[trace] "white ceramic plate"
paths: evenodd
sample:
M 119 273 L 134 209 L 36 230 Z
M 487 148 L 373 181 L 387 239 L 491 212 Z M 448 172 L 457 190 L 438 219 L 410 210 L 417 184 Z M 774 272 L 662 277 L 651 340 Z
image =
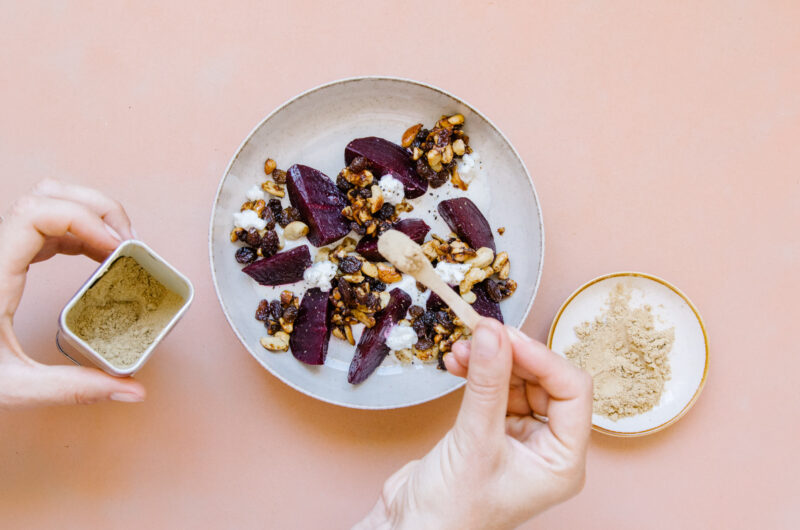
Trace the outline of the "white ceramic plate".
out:
M 248 189 L 264 180 L 263 166 L 267 156 L 276 159 L 279 168 L 286 169 L 295 162 L 309 165 L 334 178 L 344 165 L 344 147 L 354 138 L 375 135 L 398 143 L 405 129 L 418 122 L 431 126 L 443 114 L 461 113 L 466 117 L 465 132 L 470 136 L 470 145 L 480 153 L 482 171 L 492 185 L 478 197 L 483 204 L 482 210 L 493 228 L 506 227 L 504 236 L 495 235 L 498 251 L 509 250 L 512 266 L 512 277 L 519 283 L 516 293 L 501 304 L 506 323 L 519 327 L 529 312 L 540 280 L 544 244 L 541 211 L 531 179 L 522 161 L 505 136 L 484 116 L 461 100 L 436 88 L 409 80 L 379 77 L 367 77 L 341 80 L 312 89 L 287 102 L 262 121 L 247 137 L 231 161 L 219 186 L 211 217 L 209 245 L 212 273 L 219 300 L 229 323 L 244 346 L 271 373 L 297 390 L 324 401 L 354 408 L 386 409 L 418 404 L 446 394 L 461 386 L 464 381 L 438 369 L 433 365 L 401 365 L 390 358 L 362 384 L 354 386 L 347 382 L 347 371 L 355 348 L 332 338 L 325 366 L 313 367 L 299 362 L 289 353 L 269 353 L 258 344 L 265 332 L 262 324 L 253 318 L 259 300 L 281 290 L 259 286 L 243 272 L 234 258 L 235 246 L 229 242 L 233 213 L 238 211 Z M 450 232 L 436 214 L 418 209 L 402 217 L 422 217 L 431 224 L 433 232 L 445 235 Z M 435 191 L 441 200 L 455 193 L 448 183 Z
M 584 321 L 591 321 L 605 309 L 610 291 L 620 282 L 632 287 L 631 305 L 637 307 L 649 304 L 655 317 L 656 329 L 675 328 L 675 341 L 669 357 L 673 376 L 666 383 L 660 402 L 650 411 L 615 421 L 598 414 L 593 414 L 592 420 L 595 431 L 617 436 L 639 436 L 659 431 L 674 423 L 688 411 L 698 398 L 706 379 L 709 360 L 708 342 L 704 325 L 698 311 L 688 298 L 679 289 L 662 279 L 642 273 L 630 272 L 620 272 L 599 277 L 587 283 L 570 296 L 556 315 L 549 333 L 548 346 L 561 355 L 578 340 L 573 329 Z

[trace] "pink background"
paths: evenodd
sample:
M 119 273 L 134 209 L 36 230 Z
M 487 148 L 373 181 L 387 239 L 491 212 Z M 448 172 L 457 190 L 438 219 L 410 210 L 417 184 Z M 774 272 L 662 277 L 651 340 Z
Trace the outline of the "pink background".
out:
M 430 82 L 465 98 L 494 120 L 518 148 L 533 176 L 544 208 L 547 248 L 542 286 L 524 330 L 542 340 L 558 306 L 580 283 L 600 274 L 629 268 L 663 276 L 687 292 L 705 317 L 713 349 L 710 376 L 701 399 L 685 418 L 664 432 L 641 439 L 620 440 L 593 433 L 585 491 L 530 523 L 529 528 L 787 528 L 800 526 L 797 456 L 800 355 L 789 331 L 798 329 L 800 194 L 800 6 L 794 2 L 648 2 L 403 2 L 274 2 L 270 5 L 193 2 L 4 2 L 0 10 L 0 150 L 3 208 L 40 178 L 48 176 L 95 186 L 124 201 L 140 235 L 192 279 L 198 292 L 192 310 L 138 377 L 150 391 L 147 402 L 0 413 L 0 526 L 7 528 L 347 527 L 373 506 L 382 480 L 408 460 L 423 455 L 451 425 L 462 393 L 409 409 L 383 412 L 350 411 L 306 398 L 269 375 L 242 348 L 224 320 L 211 284 L 207 252 L 207 227 L 213 195 L 228 160 L 252 126 L 284 100 L 319 83 L 360 74 L 398 75 Z M 16 321 L 19 338 L 33 357 L 49 362 L 63 362 L 53 343 L 58 311 L 96 265 L 84 259 L 59 258 L 32 268 L 29 285 Z

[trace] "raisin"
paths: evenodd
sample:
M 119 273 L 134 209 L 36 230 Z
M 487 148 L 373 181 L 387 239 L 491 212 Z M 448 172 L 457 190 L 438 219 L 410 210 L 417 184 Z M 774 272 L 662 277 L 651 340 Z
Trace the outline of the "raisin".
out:
M 454 326 L 448 312 L 444 311 L 437 311 L 436 314 L 436 318 L 438 323 L 450 333 L 454 328 Z
M 274 181 L 279 184 L 286 184 L 287 174 L 285 171 L 278 169 L 274 169 L 271 175 Z
M 450 143 L 450 139 L 452 132 L 450 129 L 442 129 L 438 131 L 438 139 L 436 143 L 437 147 L 444 147 Z
M 428 179 L 430 185 L 434 188 L 440 187 L 448 181 L 450 175 L 447 170 L 443 170 L 438 173 L 434 172 L 433 177 Z
M 365 307 L 374 313 L 380 309 L 380 300 L 378 296 L 373 293 L 368 293 L 368 294 L 364 303 Z
M 282 211 L 282 205 L 280 200 L 276 198 L 273 198 L 268 201 L 267 205 L 271 213 L 272 213 L 273 219 L 277 221 L 281 215 Z
M 354 290 L 352 286 L 349 282 L 345 281 L 340 281 L 338 289 L 341 295 L 342 300 L 346 305 L 351 306 L 355 304 L 356 299 L 356 295 Z
M 274 320 L 278 320 L 282 315 L 283 309 L 279 300 L 274 300 L 269 303 L 269 307 L 271 316 Z
M 412 328 L 415 332 L 418 338 L 422 338 L 426 336 L 427 332 L 426 328 L 424 324 L 421 320 L 415 320 L 412 324 Z
M 409 313 L 412 318 L 415 319 L 419 318 L 425 311 L 422 307 L 416 305 L 412 305 L 409 310 Z
M 380 280 L 376 278 L 372 278 L 367 276 L 366 279 L 370 286 L 372 291 L 379 292 L 385 291 L 386 287 L 386 284 Z
M 271 231 L 266 232 L 261 241 L 260 246 L 263 258 L 270 257 L 278 252 L 279 242 L 279 238 L 277 234 L 274 230 L 269 230 Z
M 428 181 L 436 177 L 436 172 L 431 169 L 426 160 L 422 157 L 416 161 L 415 168 L 418 175 L 425 180 Z
M 253 248 L 247 247 L 242 247 L 236 250 L 235 257 L 237 262 L 241 264 L 248 264 L 253 262 L 257 257 L 257 253 Z
M 380 209 L 372 216 L 378 219 L 383 220 L 390 219 L 395 213 L 395 208 L 392 204 L 384 203 Z
M 336 184 L 338 188 L 342 191 L 347 192 L 353 188 L 353 185 L 346 180 L 341 173 L 337 176 Z
M 282 316 L 286 323 L 293 323 L 297 317 L 298 313 L 298 309 L 291 305 L 285 309 Z
M 422 338 L 420 338 L 414 347 L 419 350 L 426 350 L 430 348 L 434 345 L 433 341 L 432 341 L 426 337 Z
M 290 223 L 294 221 L 301 221 L 301 215 L 298 209 L 293 207 L 287 207 L 282 211 L 280 215 L 277 219 L 278 223 L 281 227 L 286 227 Z
M 446 367 L 443 360 L 444 358 L 444 353 L 446 352 L 439 351 L 438 355 L 437 356 L 437 368 L 441 370 L 446 370 Z
M 366 227 L 357 223 L 358 222 L 352 221 L 350 225 L 351 230 L 357 234 L 362 236 L 366 234 Z
M 269 302 L 265 299 L 260 301 L 257 309 L 255 315 L 255 319 L 264 322 L 268 320 L 270 312 L 269 309 Z
M 363 188 L 358 192 L 359 197 L 366 199 L 371 198 L 372 194 L 370 188 Z
M 282 330 L 282 328 L 280 324 L 276 321 L 272 320 L 266 323 L 265 322 L 265 326 L 269 335 L 273 335 L 277 332 Z
M 426 311 L 420 318 L 420 319 L 426 327 L 431 328 L 437 323 L 437 319 L 436 312 L 432 311 Z
M 249 246 L 254 247 L 258 247 L 261 241 L 261 237 L 258 231 L 254 228 L 250 228 L 247 233 L 245 241 Z
M 243 229 L 239 228 L 238 228 L 236 232 L 237 237 L 239 241 L 244 242 L 246 241 L 247 235 L 247 231 Z
M 367 159 L 361 156 L 357 156 L 350 162 L 349 167 L 350 171 L 356 173 L 360 173 L 365 170 L 369 168 L 369 163 Z
M 353 274 L 357 272 L 361 269 L 361 261 L 357 258 L 353 256 L 347 256 L 339 262 L 338 266 L 340 270 L 346 274 Z
M 491 279 L 487 279 L 485 283 L 486 292 L 488 296 L 493 302 L 498 303 L 504 298 L 504 296 L 499 283 L 496 281 Z

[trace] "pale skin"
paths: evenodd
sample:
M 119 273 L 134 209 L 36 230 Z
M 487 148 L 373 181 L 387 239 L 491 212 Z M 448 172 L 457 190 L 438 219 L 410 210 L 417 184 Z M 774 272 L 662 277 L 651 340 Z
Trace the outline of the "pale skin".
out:
M 20 198 L 4 213 L 0 228 L 0 409 L 62 404 L 83 404 L 105 401 L 139 402 L 145 398 L 145 389 L 140 383 L 130 378 L 120 380 L 94 368 L 73 366 L 50 366 L 39 363 L 28 356 L 14 333 L 13 320 L 22 295 L 29 265 L 52 257 L 56 254 L 82 254 L 101 262 L 123 239 L 133 238 L 130 220 L 119 203 L 92 189 L 46 180 L 37 185 L 31 192 Z
M 585 458 L 591 425 L 592 385 L 590 376 L 533 339 L 492 319 L 481 319 L 470 342 L 457 342 L 444 361 L 449 372 L 468 380 L 455 425 L 427 455 L 404 466 L 386 481 L 375 507 L 355 528 L 445 529 L 512 528 L 577 493 L 584 486 Z M 0 409 L 59 404 L 82 404 L 106 401 L 138 402 L 145 398 L 145 388 L 136 380 L 115 378 L 93 368 L 72 366 L 47 366 L 30 359 L 14 334 L 13 318 L 21 297 L 29 265 L 59 254 L 82 254 L 101 262 L 122 240 L 133 236 L 130 220 L 119 203 L 94 190 L 47 180 L 12 205 L 0 223 Z
M 377 503 L 370 514 L 354 528 L 445 529 L 498 529 L 513 528 L 550 507 L 575 495 L 584 486 L 585 458 L 591 426 L 592 384 L 590 376 L 544 346 L 516 330 L 489 319 L 481 319 L 470 343 L 458 342 L 445 358 L 446 367 L 453 374 L 468 378 L 463 399 L 454 426 L 434 448 L 421 459 L 408 464 L 387 480 Z M 547 421 L 535 420 L 534 413 Z

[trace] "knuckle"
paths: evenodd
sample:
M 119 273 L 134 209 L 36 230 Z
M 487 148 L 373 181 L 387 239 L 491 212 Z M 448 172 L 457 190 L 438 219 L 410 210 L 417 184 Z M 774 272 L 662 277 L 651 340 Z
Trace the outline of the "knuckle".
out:
M 44 178 L 37 183 L 34 188 L 35 193 L 46 194 L 52 192 L 58 188 L 60 184 L 57 180 L 50 178 Z
M 94 396 L 81 391 L 75 391 L 71 397 L 71 401 L 75 404 L 82 405 L 95 403 L 98 399 Z
M 483 377 L 474 377 L 468 380 L 468 387 L 473 395 L 482 400 L 489 401 L 493 401 L 497 396 L 499 388 L 493 381 Z
M 11 215 L 18 216 L 24 216 L 35 210 L 38 200 L 30 194 L 24 195 L 15 200 L 11 207 L 10 211 Z

